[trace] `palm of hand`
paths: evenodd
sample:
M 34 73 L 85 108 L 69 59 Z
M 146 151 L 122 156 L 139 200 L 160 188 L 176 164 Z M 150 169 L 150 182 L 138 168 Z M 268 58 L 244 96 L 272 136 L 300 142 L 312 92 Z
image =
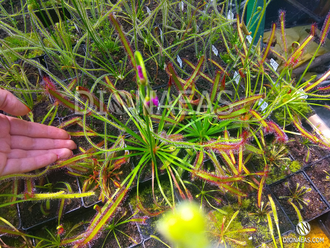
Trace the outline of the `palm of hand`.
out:
M 33 170 L 43 167 L 52 163 L 59 159 L 69 158 L 72 154 L 71 150 L 76 148 L 75 144 L 70 138 L 66 131 L 54 127 L 42 125 L 37 123 L 33 123 L 10 117 L 0 114 L 0 175 L 4 175 L 27 172 Z

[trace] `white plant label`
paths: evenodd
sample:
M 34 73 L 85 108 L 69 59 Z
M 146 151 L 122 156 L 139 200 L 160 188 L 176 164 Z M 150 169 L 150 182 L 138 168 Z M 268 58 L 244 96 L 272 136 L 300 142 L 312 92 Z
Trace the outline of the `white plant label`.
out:
M 246 37 L 247 41 L 251 44 L 252 43 L 252 39 L 253 39 L 251 35 L 247 35 Z
M 212 50 L 216 57 L 217 56 L 218 56 L 219 53 L 217 48 L 213 45 L 212 46 Z
M 299 98 L 307 99 L 308 97 L 308 96 L 301 88 L 299 91 L 298 89 Z
M 234 20 L 234 15 L 231 10 L 229 10 L 227 15 L 227 19 L 230 20 Z
M 276 72 L 277 68 L 278 69 L 279 64 L 272 58 L 270 60 L 270 64 Z
M 159 32 L 162 42 L 164 38 L 163 37 L 163 33 L 161 29 L 162 28 L 157 29 L 159 30 Z
M 258 105 L 260 106 L 261 111 L 263 111 L 268 107 L 268 103 L 263 100 L 265 99 L 261 99 L 258 101 Z
M 240 78 L 240 76 L 236 70 L 234 73 L 234 76 L 233 77 L 237 85 L 238 85 Z
M 180 67 L 181 69 L 182 67 L 182 61 L 179 55 L 177 55 L 177 62 L 179 63 Z
M 146 6 L 147 13 L 150 15 L 151 13 L 150 9 Z
M 184 11 L 184 3 L 185 2 L 181 1 L 181 10 Z

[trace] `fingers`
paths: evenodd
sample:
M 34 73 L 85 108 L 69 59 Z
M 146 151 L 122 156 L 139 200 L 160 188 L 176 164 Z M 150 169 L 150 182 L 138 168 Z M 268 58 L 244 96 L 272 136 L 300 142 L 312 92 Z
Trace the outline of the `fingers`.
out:
M 0 109 L 6 112 L 7 113 L 18 116 L 24 115 L 31 111 L 30 110 L 27 106 L 26 106 L 11 93 L 5 90 L 0 89 Z
M 62 149 L 41 150 L 28 150 L 14 149 L 7 155 L 8 159 L 16 158 L 19 159 L 32 157 L 36 157 L 47 153 L 53 153 L 57 155 L 58 159 L 64 159 L 69 158 L 73 154 L 71 150 L 66 148 L 62 148 Z
M 15 118 L 11 117 L 8 117 L 10 124 L 11 127 L 10 132 L 11 135 L 18 135 L 31 137 L 40 138 L 61 139 L 69 139 L 70 137 L 68 133 L 64 130 L 58 128 L 37 123 L 29 122 Z
M 20 159 L 8 159 L 6 165 L 1 174 L 1 176 L 7 175 L 10 174 L 22 173 L 27 172 L 44 167 L 50 164 L 55 162 L 57 159 L 57 155 L 54 153 L 49 153 L 35 157 L 26 158 Z
M 57 149 L 66 148 L 71 150 L 76 149 L 76 144 L 71 140 L 56 139 L 38 138 L 32 138 L 24 136 L 17 136 L 15 135 L 11 137 L 11 148 L 13 149 L 34 150 L 44 150 Z

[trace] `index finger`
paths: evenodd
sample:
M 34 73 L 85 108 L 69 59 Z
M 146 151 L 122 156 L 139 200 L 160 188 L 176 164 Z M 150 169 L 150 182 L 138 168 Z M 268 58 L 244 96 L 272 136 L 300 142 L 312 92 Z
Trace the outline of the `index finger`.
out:
M 15 118 L 11 117 L 6 117 L 9 119 L 10 125 L 10 134 L 13 135 L 17 135 L 26 136 L 34 138 L 38 138 L 63 139 L 70 139 L 70 135 L 64 130 L 51 126 L 47 126 L 42 124 L 30 122 Z

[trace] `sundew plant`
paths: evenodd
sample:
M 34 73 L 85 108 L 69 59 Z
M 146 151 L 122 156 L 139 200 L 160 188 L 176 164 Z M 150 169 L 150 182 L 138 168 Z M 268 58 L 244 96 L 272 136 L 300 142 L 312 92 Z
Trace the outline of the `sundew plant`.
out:
M 80 148 L 80 153 L 34 174 L 4 176 L 2 180 L 13 178 L 13 193 L 2 197 L 12 197 L 12 202 L 4 203 L 0 207 L 26 201 L 44 201 L 43 210 L 47 209 L 49 199 L 60 199 L 61 203 L 57 221 L 58 232 L 53 241 L 42 239 L 37 247 L 44 247 L 42 242 L 58 247 L 66 246 L 79 247 L 87 246 L 100 237 L 102 231 L 114 232 L 119 225 L 131 221 L 144 223 L 147 218 L 131 216 L 128 220 L 115 222 L 113 218 L 132 191 L 136 192 L 136 204 L 139 211 L 146 215 L 153 217 L 176 205 L 177 197 L 192 201 L 199 197 L 189 190 L 189 185 L 199 182 L 217 187 L 217 191 L 240 204 L 251 192 L 256 194 L 256 205 L 267 220 L 272 231 L 271 207 L 277 230 L 279 230 L 275 204 L 270 197 L 268 206 L 261 198 L 272 167 L 282 167 L 281 160 L 288 160 L 282 153 L 287 140 L 287 125 L 294 125 L 297 134 L 322 147 L 329 148 L 329 144 L 320 135 L 308 132 L 302 124 L 310 112 L 311 102 L 328 98 L 329 87 L 320 87 L 321 83 L 330 75 L 330 70 L 317 80 L 313 78 L 302 80 L 308 68 L 299 79 L 292 78 L 292 71 L 304 50 L 315 36 L 316 27 L 312 25 L 310 35 L 294 49 L 290 50 L 285 38 L 284 12 L 280 13 L 279 26 L 273 25 L 267 45 L 261 50 L 261 40 L 255 45 L 256 35 L 250 36 L 251 21 L 244 22 L 244 15 L 248 1 L 242 6 L 243 16 L 233 14 L 228 1 L 217 5 L 216 1 L 184 1 L 172 2 L 164 0 L 157 2 L 152 10 L 143 8 L 134 1 L 119 1 L 115 4 L 73 0 L 71 4 L 62 0 L 56 3 L 58 17 L 68 9 L 76 26 L 74 30 L 62 15 L 53 29 L 44 26 L 35 12 L 47 9 L 46 3 L 29 3 L 27 10 L 35 21 L 33 27 L 39 30 L 39 39 L 30 40 L 29 50 L 42 49 L 52 62 L 58 61 L 62 74 L 69 69 L 69 78 L 62 80 L 36 60 L 30 60 L 1 41 L 8 50 L 0 49 L 0 54 L 5 60 L 8 51 L 24 61 L 38 68 L 42 73 L 41 81 L 42 91 L 23 84 L 16 89 L 27 102 L 33 100 L 33 93 L 42 93 L 52 99 L 52 106 L 43 118 L 42 123 L 50 119 L 49 124 L 53 123 L 62 107 L 70 112 L 69 118 L 64 117 L 58 127 L 68 129 L 71 137 L 84 137 L 89 148 Z M 86 229 L 73 237 L 62 235 L 65 199 L 94 197 L 101 202 L 95 206 L 95 214 L 86 225 Z M 35 193 L 33 180 L 45 176 L 49 171 L 66 168 L 70 174 L 79 178 L 82 192 L 74 193 L 66 184 L 57 192 Z M 207 233 L 219 236 L 219 243 L 247 243 L 239 239 L 231 240 L 231 224 L 237 221 L 238 211 L 226 217 L 226 211 L 210 204 L 220 215 L 210 214 L 211 219 L 223 218 Z M 150 180 L 152 206 L 145 206 L 141 196 L 141 186 L 148 176 Z M 0 229 L 2 233 L 23 237 L 27 244 L 33 236 L 20 231 L 1 219 L 8 226 Z M 276 30 L 280 31 L 286 54 L 278 54 L 271 48 Z M 276 149 L 267 149 L 265 141 L 266 137 L 274 137 L 272 147 L 280 147 L 275 162 L 268 158 Z M 157 90 L 153 78 L 155 71 L 167 76 L 165 85 Z M 196 56 L 196 63 L 179 56 L 180 52 L 192 46 Z M 325 41 L 330 25 L 329 13 L 320 35 L 319 49 Z M 285 62 L 281 70 L 273 69 L 268 59 L 270 55 Z M 258 156 L 262 164 L 257 171 L 247 165 L 252 156 Z M 217 38 L 226 51 L 214 57 Z M 17 178 L 25 179 L 25 192 L 19 193 Z M 243 232 L 255 232 L 255 227 L 244 228 L 238 225 Z M 15 31 L 1 20 L 0 25 L 10 32 Z M 265 8 L 258 8 L 255 13 L 262 17 L 265 13 Z M 132 82 L 130 90 L 122 85 L 125 80 Z M 84 55 L 77 52 L 83 44 Z M 16 32 L 28 42 L 28 38 L 20 32 Z M 95 62 L 100 68 L 87 65 Z M 81 36 L 72 33 L 77 28 Z M 238 14 L 240 3 L 235 2 Z M 120 55 L 122 63 L 115 63 Z M 157 70 L 153 69 L 150 63 L 155 63 Z M 72 125 L 80 129 L 71 131 Z M 165 186 L 165 182 L 169 182 L 169 190 Z M 161 197 L 156 195 L 155 191 L 160 191 Z M 13 88 L 7 84 L 6 89 Z

